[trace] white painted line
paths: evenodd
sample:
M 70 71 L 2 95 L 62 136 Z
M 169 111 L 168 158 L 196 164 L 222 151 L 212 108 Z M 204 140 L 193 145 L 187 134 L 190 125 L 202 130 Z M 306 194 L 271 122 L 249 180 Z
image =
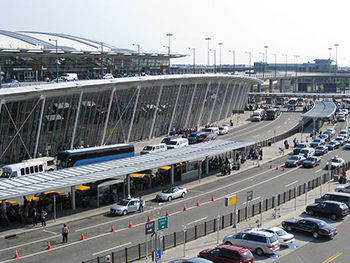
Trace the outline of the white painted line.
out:
M 285 187 L 288 187 L 298 182 L 298 180 L 295 181 L 289 184 L 285 185 Z
M 42 231 L 45 232 L 55 235 L 59 235 L 56 233 L 51 231 L 45 230 Z
M 254 138 L 261 136 L 259 134 L 254 136 L 252 137 Z
M 109 249 L 94 253 L 95 254 L 91 254 L 94 256 L 98 254 L 104 253 L 105 252 L 110 251 L 117 248 L 125 246 L 131 244 L 131 242 L 129 242 L 124 244 L 111 248 L 109 248 Z
M 277 128 L 280 128 L 282 126 L 277 126 Z
M 272 130 L 269 130 L 268 133 L 272 132 Z
M 315 173 L 321 172 L 323 169 L 318 169 L 320 170 L 315 171 Z
M 192 222 L 186 224 L 187 226 L 195 223 L 206 219 L 209 217 L 205 217 L 200 219 L 199 219 Z

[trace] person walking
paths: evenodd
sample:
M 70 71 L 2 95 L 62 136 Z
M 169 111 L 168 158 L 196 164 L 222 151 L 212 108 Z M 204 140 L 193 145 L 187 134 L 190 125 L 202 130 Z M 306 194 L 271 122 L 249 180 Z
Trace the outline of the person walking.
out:
M 33 212 L 32 216 L 33 226 L 36 226 L 37 224 L 38 214 L 35 207 L 34 209 L 33 207 Z
M 65 223 L 62 229 L 62 243 L 67 242 L 68 244 L 68 238 L 69 230 L 66 224 Z
M 140 204 L 139 211 L 140 213 L 144 212 L 144 202 L 145 202 L 143 198 L 142 197 L 141 195 L 139 199 Z
M 42 226 L 46 226 L 46 218 L 47 212 L 43 210 L 40 216 L 41 218 Z

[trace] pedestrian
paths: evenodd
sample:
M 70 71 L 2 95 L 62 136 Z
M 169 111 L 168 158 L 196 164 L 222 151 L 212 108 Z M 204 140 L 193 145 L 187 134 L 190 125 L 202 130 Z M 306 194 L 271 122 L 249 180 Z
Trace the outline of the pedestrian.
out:
M 145 202 L 143 198 L 142 197 L 141 195 L 139 199 L 140 204 L 139 211 L 140 213 L 144 212 L 144 202 Z
M 42 211 L 42 212 L 40 216 L 41 218 L 42 226 L 46 226 L 46 218 L 47 212 L 43 210 Z
M 65 223 L 62 229 L 62 243 L 67 242 L 68 244 L 68 238 L 69 230 L 66 224 Z
M 33 216 L 33 226 L 36 226 L 37 224 L 38 213 L 37 212 L 35 207 L 33 210 L 32 218 Z

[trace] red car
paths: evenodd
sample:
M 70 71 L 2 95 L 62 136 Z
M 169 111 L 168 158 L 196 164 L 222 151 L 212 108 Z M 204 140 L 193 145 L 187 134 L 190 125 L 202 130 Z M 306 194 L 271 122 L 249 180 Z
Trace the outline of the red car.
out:
M 215 133 L 202 133 L 204 134 L 200 134 L 198 137 L 198 142 L 204 142 L 212 140 L 216 140 L 217 138 L 217 134 Z
M 224 244 L 223 244 L 216 247 L 209 249 L 204 250 L 200 252 L 199 253 L 198 257 L 204 258 L 210 260 L 214 262 L 227 263 L 253 263 L 254 261 L 254 257 L 250 250 L 240 247 L 232 245 Z

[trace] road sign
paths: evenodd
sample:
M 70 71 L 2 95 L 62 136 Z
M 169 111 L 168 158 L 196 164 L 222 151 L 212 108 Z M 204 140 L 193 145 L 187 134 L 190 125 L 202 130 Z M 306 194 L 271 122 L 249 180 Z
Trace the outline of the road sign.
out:
M 161 249 L 156 250 L 154 252 L 154 256 L 155 262 L 156 262 L 160 261 L 161 257 Z
M 253 190 L 249 191 L 247 193 L 247 202 L 251 201 L 253 198 Z
M 230 206 L 234 204 L 236 204 L 237 200 L 236 195 L 232 195 L 234 196 L 225 197 L 225 206 Z
M 164 218 L 159 218 L 158 221 L 158 230 L 163 230 L 168 228 L 168 217 L 162 217 Z
M 153 221 L 145 223 L 145 235 L 152 234 L 155 232 L 155 221 Z

